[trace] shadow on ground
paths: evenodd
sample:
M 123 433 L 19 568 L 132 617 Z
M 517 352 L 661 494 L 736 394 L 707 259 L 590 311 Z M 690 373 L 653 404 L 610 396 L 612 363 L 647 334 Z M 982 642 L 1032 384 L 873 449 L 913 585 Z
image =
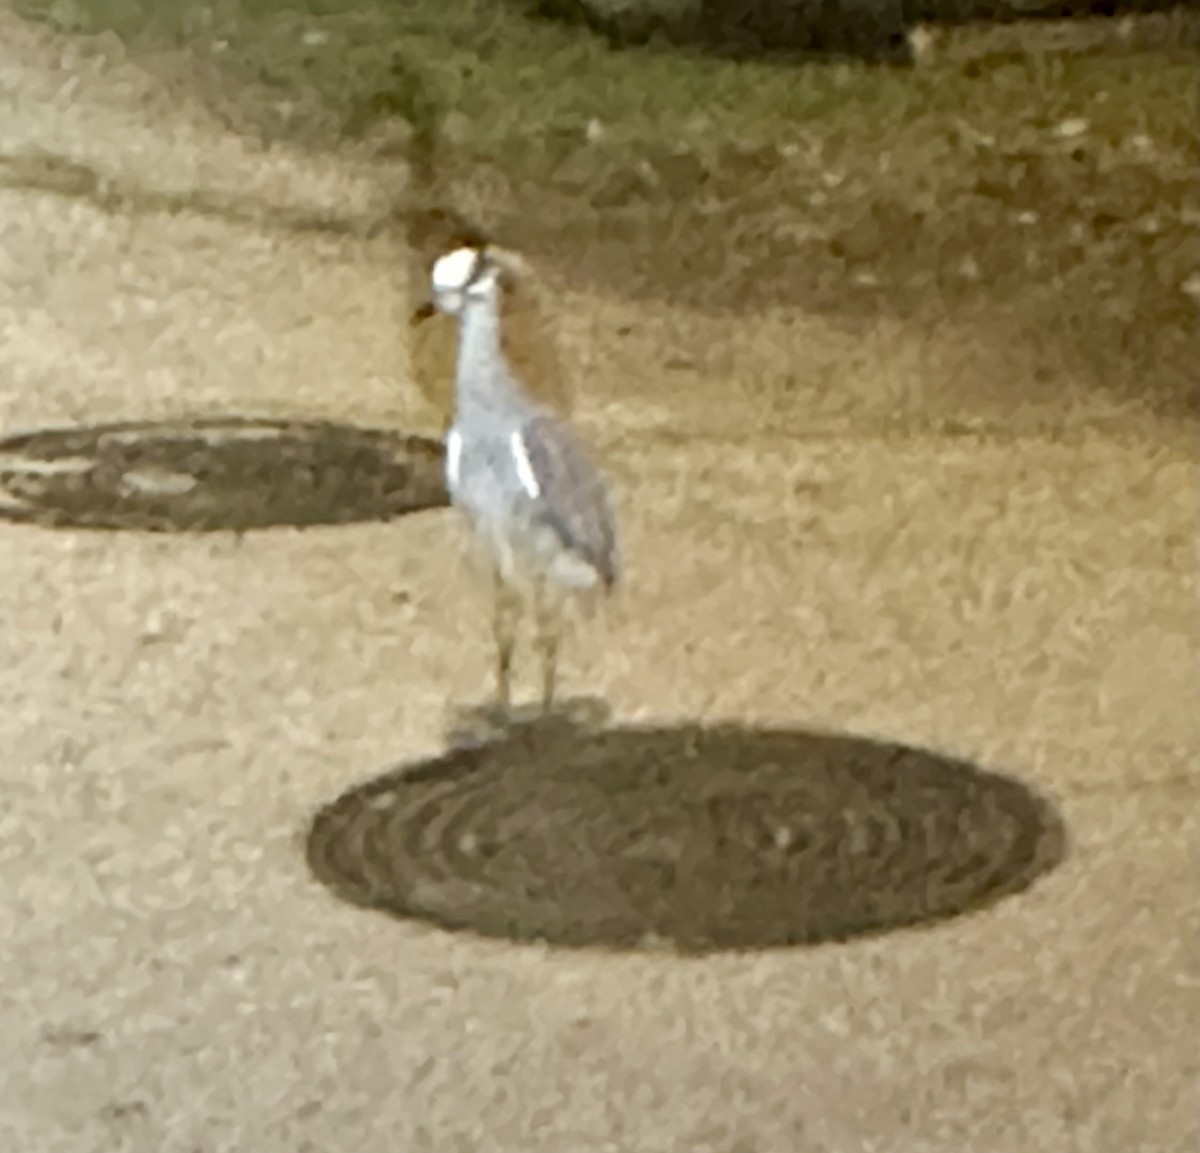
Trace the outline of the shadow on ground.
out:
M 316 815 L 306 843 L 309 865 L 317 878 L 348 902 L 487 936 L 573 947 L 668 948 L 687 954 L 817 944 L 953 917 L 1022 890 L 1062 860 L 1067 839 L 1054 808 L 1014 780 L 926 751 L 846 736 L 736 726 L 606 727 L 558 718 L 514 725 L 498 737 L 454 748 L 432 761 L 405 766 L 343 795 Z
M 705 310 L 741 312 L 784 306 L 812 313 L 933 319 L 972 305 L 994 309 L 1056 286 L 1071 305 L 1086 281 L 1093 288 L 1102 263 L 1115 322 L 1126 316 L 1118 306 L 1128 300 L 1129 330 L 1145 326 L 1148 314 L 1166 328 L 1191 329 L 1196 307 L 1179 289 L 1193 269 L 1195 188 L 1188 173 L 1165 174 L 1150 163 L 1102 158 L 1092 152 L 1008 144 L 979 148 L 970 179 L 946 190 L 937 204 L 885 189 L 863 173 L 850 173 L 833 193 L 822 185 L 826 173 L 772 145 L 724 144 L 711 154 L 643 148 L 637 164 L 611 165 L 605 155 L 582 144 L 568 151 L 540 189 L 511 180 L 512 204 L 501 220 L 482 222 L 488 231 L 567 277 L 573 285 Z
M 783 307 L 852 324 L 895 318 L 932 330 L 952 317 L 1007 333 L 1016 317 L 1047 378 L 1088 380 L 1123 400 L 1134 399 L 1158 412 L 1195 419 L 1200 399 L 1193 370 L 1197 307 L 1192 292 L 1198 200 L 1191 173 L 1083 147 L 1072 148 L 1022 139 L 979 146 L 970 175 L 941 185 L 936 199 L 902 187 L 890 190 L 863 171 L 847 171 L 836 189 L 826 188 L 829 172 L 774 145 L 727 143 L 707 153 L 645 145 L 625 163 L 581 140 L 545 143 L 545 155 L 558 157 L 545 178 L 530 182 L 479 162 L 468 179 L 499 188 L 476 227 L 525 255 L 571 287 L 655 305 L 681 306 L 710 315 L 749 315 Z
M 49 527 L 168 532 L 243 531 L 281 526 L 299 527 L 381 521 L 447 504 L 441 442 L 394 432 L 324 423 L 225 418 L 162 423 L 123 423 L 44 430 L 0 440 L 0 519 Z
M 1107 17 L 1195 9 L 1194 0 L 833 0 L 661 0 L 657 3 L 605 3 L 600 0 L 509 0 L 528 19 L 557 22 L 593 32 L 612 49 L 704 54 L 729 60 L 799 64 L 830 57 L 843 57 L 877 63 L 908 64 L 915 59 L 909 36 L 914 25 L 1075 19 L 1093 16 Z
M 899 0 L 842 0 L 838 4 L 786 0 L 700 0 L 684 6 L 677 3 L 610 6 L 590 0 L 523 0 L 521 7 L 528 18 L 557 21 L 591 30 L 614 49 L 633 48 L 707 54 L 736 61 L 767 60 L 796 63 L 833 55 L 880 63 L 911 63 L 905 8 Z

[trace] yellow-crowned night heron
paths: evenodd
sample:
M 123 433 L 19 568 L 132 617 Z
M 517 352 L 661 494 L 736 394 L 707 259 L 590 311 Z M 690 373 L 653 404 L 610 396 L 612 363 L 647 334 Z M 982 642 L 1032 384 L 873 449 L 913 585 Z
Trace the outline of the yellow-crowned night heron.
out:
M 562 595 L 589 590 L 611 591 L 618 579 L 618 552 L 614 517 L 605 481 L 569 428 L 535 400 L 504 353 L 501 340 L 501 296 L 507 271 L 487 247 L 461 247 L 438 259 L 432 270 L 433 304 L 458 321 L 459 342 L 455 376 L 455 416 L 446 438 L 446 474 L 450 495 L 487 551 L 495 576 L 494 636 L 497 650 L 497 694 L 502 708 L 510 703 L 509 682 L 521 592 L 532 592 L 536 617 L 536 645 L 542 657 L 542 706 L 547 707 L 554 699 Z

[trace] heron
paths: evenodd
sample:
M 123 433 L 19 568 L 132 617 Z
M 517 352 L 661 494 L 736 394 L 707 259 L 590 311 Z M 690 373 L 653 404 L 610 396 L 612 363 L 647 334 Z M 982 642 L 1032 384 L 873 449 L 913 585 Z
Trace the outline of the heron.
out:
M 511 704 L 510 677 L 523 598 L 529 595 L 535 609 L 535 647 L 541 658 L 543 711 L 554 702 L 563 606 L 570 596 L 592 592 L 611 594 L 618 584 L 620 569 L 616 520 L 606 479 L 567 422 L 540 401 L 506 354 L 503 338 L 503 298 L 510 285 L 514 266 L 492 247 L 467 245 L 451 250 L 435 261 L 432 271 L 432 305 L 457 321 L 458 343 L 454 384 L 454 414 L 445 442 L 445 473 L 452 504 L 460 510 L 490 563 L 494 584 L 493 627 L 497 705 L 506 712 Z

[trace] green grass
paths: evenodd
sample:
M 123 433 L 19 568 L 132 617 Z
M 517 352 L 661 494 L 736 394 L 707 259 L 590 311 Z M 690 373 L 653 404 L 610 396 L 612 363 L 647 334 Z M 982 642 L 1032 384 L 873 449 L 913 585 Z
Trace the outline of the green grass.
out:
M 1113 387 L 1160 391 L 1163 404 L 1195 410 L 1196 301 L 1184 291 L 1200 254 L 1200 94 L 1193 18 L 1143 21 L 1133 40 L 1123 40 L 1114 21 L 1075 22 L 1050 34 L 1036 25 L 939 33 L 932 58 L 907 71 L 833 61 L 784 68 L 663 52 L 616 52 L 577 30 L 525 21 L 503 0 L 388 0 L 370 7 L 347 0 L 116 0 L 16 0 L 21 9 L 72 31 L 116 33 L 129 47 L 179 46 L 217 66 L 221 107 L 248 131 L 332 149 L 351 139 L 385 150 L 405 146 L 380 128 L 391 120 L 445 127 L 437 177 L 456 203 L 464 188 L 483 181 L 484 229 L 579 280 L 623 296 L 742 311 L 772 304 L 869 320 L 885 313 L 935 325 L 952 315 L 982 324 L 1018 316 L 1024 339 L 1061 350 L 1061 368 Z M 593 119 L 605 128 L 598 143 L 586 140 Z
M 485 154 L 501 154 L 511 140 L 560 139 L 582 133 L 594 117 L 608 128 L 613 145 L 668 140 L 695 145 L 737 138 L 752 144 L 812 129 L 850 150 L 868 150 L 889 141 L 893 149 L 959 122 L 982 134 L 1009 133 L 1070 117 L 1087 116 L 1097 137 L 1113 140 L 1144 132 L 1176 147 L 1195 143 L 1197 128 L 1194 55 L 1185 48 L 1100 54 L 1048 53 L 1001 55 L 976 76 L 955 64 L 903 71 L 827 62 L 798 68 L 724 62 L 672 53 L 614 53 L 594 38 L 570 29 L 527 21 L 502 0 L 385 0 L 371 7 L 345 0 L 229 0 L 209 5 L 187 0 L 19 0 L 19 8 L 76 31 L 114 30 L 125 42 L 156 41 L 205 47 L 223 43 L 218 59 L 239 79 L 263 93 L 262 115 L 271 120 L 271 95 L 292 105 L 290 115 L 273 126 L 276 131 L 329 140 L 366 129 L 373 115 L 411 111 L 418 89 L 429 108 L 458 114 L 464 149 Z

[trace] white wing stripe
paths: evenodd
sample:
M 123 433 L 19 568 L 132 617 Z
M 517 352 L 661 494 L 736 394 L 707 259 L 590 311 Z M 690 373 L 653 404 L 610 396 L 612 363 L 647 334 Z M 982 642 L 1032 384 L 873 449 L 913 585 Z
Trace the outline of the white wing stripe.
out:
M 541 488 L 536 476 L 520 431 L 512 432 L 510 439 L 510 445 L 513 455 L 518 478 L 529 497 L 536 500 L 541 496 Z
M 462 448 L 462 439 L 457 430 L 451 429 L 446 438 L 446 451 L 445 466 L 448 485 L 451 489 L 457 488 L 459 479 Z

